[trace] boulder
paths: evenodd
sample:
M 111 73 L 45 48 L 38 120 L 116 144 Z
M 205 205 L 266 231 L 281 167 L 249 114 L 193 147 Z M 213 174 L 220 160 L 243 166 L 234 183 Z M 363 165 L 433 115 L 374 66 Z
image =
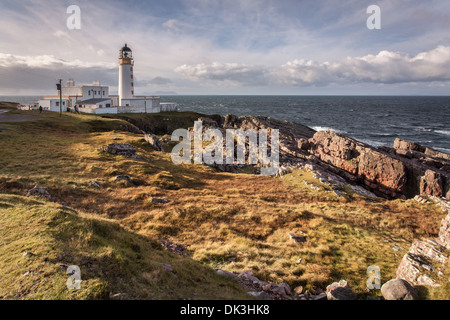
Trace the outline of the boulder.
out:
M 381 288 L 381 292 L 385 300 L 418 300 L 418 295 L 417 291 L 410 283 L 403 279 L 392 279 L 384 284 Z
M 357 296 L 356 295 L 350 288 L 346 280 L 340 280 L 339 282 L 335 282 L 328 286 L 327 285 L 326 291 L 327 299 L 330 300 L 356 300 Z

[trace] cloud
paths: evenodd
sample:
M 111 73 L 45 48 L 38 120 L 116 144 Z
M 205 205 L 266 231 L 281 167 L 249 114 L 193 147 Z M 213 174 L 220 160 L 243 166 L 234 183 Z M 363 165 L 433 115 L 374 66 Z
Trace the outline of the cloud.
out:
M 210 64 L 205 64 L 205 63 L 194 65 L 182 65 L 176 68 L 175 71 L 184 75 L 193 80 L 198 81 L 208 80 L 219 81 L 228 81 L 242 85 L 255 86 L 267 85 L 269 82 L 269 69 L 261 66 L 250 66 L 245 64 L 231 63 L 225 63 L 215 62 Z
M 340 60 L 328 62 L 318 62 L 313 60 L 295 59 L 277 67 L 248 65 L 235 63 L 224 63 L 216 62 L 208 64 L 186 65 L 179 66 L 175 71 L 191 79 L 198 81 L 206 80 L 219 81 L 227 81 L 237 84 L 261 86 L 271 84 L 287 84 L 295 86 L 324 86 L 332 84 L 372 83 L 383 84 L 425 82 L 441 82 L 450 80 L 450 46 L 439 46 L 432 50 L 422 52 L 413 57 L 405 53 L 395 52 L 384 50 L 375 55 L 368 55 L 360 57 L 348 57 Z
M 67 61 L 56 57 L 52 55 L 24 56 L 0 53 L 0 88 L 6 92 L 20 92 L 21 89 L 28 88 L 34 90 L 47 90 L 50 94 L 55 87 L 56 79 L 61 78 L 65 79 L 72 78 L 81 83 L 92 83 L 92 81 L 97 80 L 106 85 L 117 85 L 117 68 L 116 64 L 97 62 L 93 63 L 79 60 Z

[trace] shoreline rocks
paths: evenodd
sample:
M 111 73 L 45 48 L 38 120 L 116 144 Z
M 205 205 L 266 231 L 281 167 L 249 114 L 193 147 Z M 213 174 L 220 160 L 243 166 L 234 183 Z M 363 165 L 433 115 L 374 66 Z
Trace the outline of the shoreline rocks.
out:
M 386 147 L 376 148 L 351 138 L 332 131 L 323 131 L 317 132 L 310 128 L 293 122 L 277 120 L 269 117 L 259 116 L 237 116 L 229 114 L 220 121 L 214 120 L 204 117 L 199 119 L 203 124 L 204 131 L 211 127 L 224 131 L 229 128 L 246 130 L 279 129 L 280 154 L 280 167 L 276 176 L 281 176 L 299 168 L 303 168 L 309 164 L 314 164 L 315 170 L 331 176 L 337 176 L 343 179 L 346 184 L 365 188 L 368 193 L 387 198 L 399 198 L 403 199 L 412 198 L 417 195 L 443 197 L 450 198 L 450 155 L 414 143 L 399 139 L 395 140 L 392 148 Z M 217 168 L 223 171 L 238 172 L 227 168 Z

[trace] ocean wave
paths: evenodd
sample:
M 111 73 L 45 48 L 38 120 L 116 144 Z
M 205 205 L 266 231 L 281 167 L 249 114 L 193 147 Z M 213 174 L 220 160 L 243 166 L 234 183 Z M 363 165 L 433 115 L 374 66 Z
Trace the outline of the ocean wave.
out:
M 445 153 L 450 154 L 450 149 L 446 148 L 438 147 L 436 147 L 433 149 L 444 152 Z
M 439 133 L 445 135 L 450 135 L 450 131 L 448 130 L 436 130 L 433 132 Z
M 343 134 L 346 133 L 345 131 L 336 129 L 330 127 L 318 126 L 312 126 L 311 128 L 315 130 L 316 131 L 332 131 L 334 132 Z
M 429 129 L 424 127 L 417 127 L 413 129 L 415 130 L 413 131 L 426 132 L 431 132 L 432 130 L 433 129 Z

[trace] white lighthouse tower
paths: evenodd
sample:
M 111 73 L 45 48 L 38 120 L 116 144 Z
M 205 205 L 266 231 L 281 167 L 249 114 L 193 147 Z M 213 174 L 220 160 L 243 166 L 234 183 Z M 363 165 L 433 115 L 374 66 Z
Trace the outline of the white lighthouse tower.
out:
M 118 83 L 119 105 L 122 106 L 126 104 L 121 100 L 128 100 L 134 98 L 134 83 L 133 70 L 134 62 L 132 54 L 132 50 L 125 43 L 125 46 L 121 48 L 120 52 L 119 61 L 119 85 Z

